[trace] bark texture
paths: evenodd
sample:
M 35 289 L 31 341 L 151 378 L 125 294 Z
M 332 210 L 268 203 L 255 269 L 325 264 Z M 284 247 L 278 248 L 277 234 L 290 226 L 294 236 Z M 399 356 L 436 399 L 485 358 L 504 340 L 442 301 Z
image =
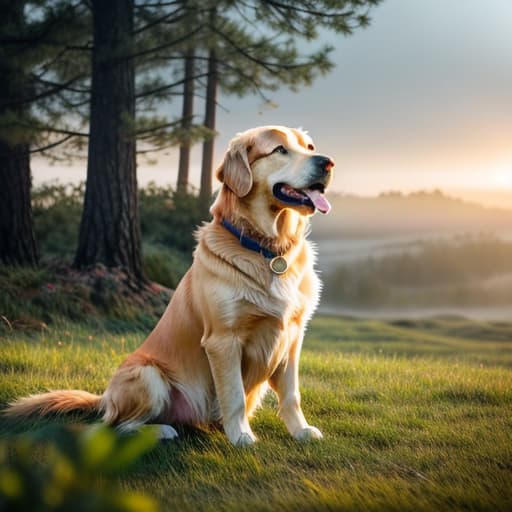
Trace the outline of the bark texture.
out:
M 29 159 L 29 148 L 27 144 L 12 146 L 0 140 L 0 261 L 5 264 L 14 265 L 36 265 L 38 261 L 38 252 L 34 234 L 33 226 L 31 200 L 31 177 Z
M 16 142 L 9 139 L 10 133 L 0 134 L 0 262 L 11 265 L 34 265 L 38 263 L 38 252 L 34 234 L 31 201 L 31 178 L 29 144 L 25 142 Z M 21 62 L 17 56 L 4 47 L 0 49 L 0 116 L 8 115 L 23 118 L 26 114 L 26 106 L 20 100 L 29 95 L 28 84 Z M 24 21 L 23 14 L 25 1 L 16 2 L 1 0 L 0 11 L 3 23 L 12 25 L 14 33 L 18 30 L 22 34 Z
M 208 67 L 208 75 L 205 112 L 204 126 L 210 130 L 215 131 L 216 123 L 216 112 L 218 88 L 218 68 L 215 50 L 211 49 L 209 54 Z M 203 146 L 201 176 L 200 193 L 200 202 L 202 211 L 207 213 L 212 197 L 212 180 L 214 152 L 214 135 L 203 142 Z
M 194 96 L 195 52 L 193 48 L 189 48 L 185 55 L 185 60 L 183 97 L 182 120 L 181 126 L 183 134 L 182 141 L 180 145 L 177 190 L 179 192 L 186 192 L 189 184 L 189 175 L 191 147 L 190 132 L 193 118 Z
M 133 47 L 133 0 L 93 0 L 94 47 L 92 61 L 92 79 L 89 146 L 88 151 L 87 182 L 75 266 L 81 268 L 101 262 L 108 267 L 122 267 L 138 280 L 143 280 L 140 227 L 136 170 L 136 147 L 134 130 L 135 100 L 134 63 L 130 57 Z

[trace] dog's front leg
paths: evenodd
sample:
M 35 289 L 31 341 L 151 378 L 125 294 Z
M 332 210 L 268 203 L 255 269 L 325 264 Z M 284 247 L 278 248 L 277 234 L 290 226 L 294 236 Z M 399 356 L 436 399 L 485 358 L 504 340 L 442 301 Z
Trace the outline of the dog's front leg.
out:
M 217 397 L 220 408 L 224 430 L 228 438 L 233 444 L 241 446 L 253 444 L 256 439 L 251 429 L 246 412 L 246 401 L 241 369 L 242 349 L 240 340 L 231 332 L 224 335 L 212 335 L 202 343 L 207 355 L 213 378 Z
M 300 349 L 301 343 L 297 342 L 293 344 L 289 354 L 287 360 L 280 365 L 269 380 L 271 386 L 277 394 L 279 402 L 279 415 L 285 424 L 288 430 L 292 436 L 299 440 L 304 440 L 319 439 L 323 437 L 319 429 L 309 425 L 304 416 L 301 406 L 301 400 L 299 386 L 298 366 Z

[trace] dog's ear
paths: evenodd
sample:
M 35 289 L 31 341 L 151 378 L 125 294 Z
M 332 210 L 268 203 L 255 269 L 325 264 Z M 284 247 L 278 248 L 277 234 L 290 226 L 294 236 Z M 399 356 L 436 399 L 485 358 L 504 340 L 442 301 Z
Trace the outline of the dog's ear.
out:
M 245 144 L 237 143 L 232 143 L 225 155 L 223 160 L 216 172 L 217 178 L 236 194 L 239 197 L 244 197 L 249 193 L 253 185 L 253 179 L 247 153 L 248 149 Z

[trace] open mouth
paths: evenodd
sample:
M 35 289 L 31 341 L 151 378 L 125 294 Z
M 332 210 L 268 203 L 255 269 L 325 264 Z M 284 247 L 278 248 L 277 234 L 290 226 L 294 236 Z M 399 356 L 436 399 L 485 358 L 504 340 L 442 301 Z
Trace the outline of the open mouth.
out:
M 278 200 L 285 204 L 293 206 L 305 206 L 319 211 L 324 214 L 326 214 L 330 211 L 331 206 L 325 195 L 325 186 L 321 183 L 316 183 L 311 185 L 306 188 L 300 189 L 294 188 L 287 184 L 283 183 L 277 183 L 273 188 L 273 194 Z

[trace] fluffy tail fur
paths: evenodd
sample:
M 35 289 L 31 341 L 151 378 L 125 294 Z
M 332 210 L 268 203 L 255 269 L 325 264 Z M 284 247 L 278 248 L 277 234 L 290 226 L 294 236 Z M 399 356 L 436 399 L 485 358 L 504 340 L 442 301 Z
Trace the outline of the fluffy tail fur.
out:
M 99 411 L 100 406 L 101 396 L 78 390 L 62 390 L 33 395 L 20 399 L 10 404 L 3 414 L 10 417 L 24 417 L 32 415 L 38 415 L 42 416 L 52 414 L 61 414 L 75 411 L 90 412 Z

